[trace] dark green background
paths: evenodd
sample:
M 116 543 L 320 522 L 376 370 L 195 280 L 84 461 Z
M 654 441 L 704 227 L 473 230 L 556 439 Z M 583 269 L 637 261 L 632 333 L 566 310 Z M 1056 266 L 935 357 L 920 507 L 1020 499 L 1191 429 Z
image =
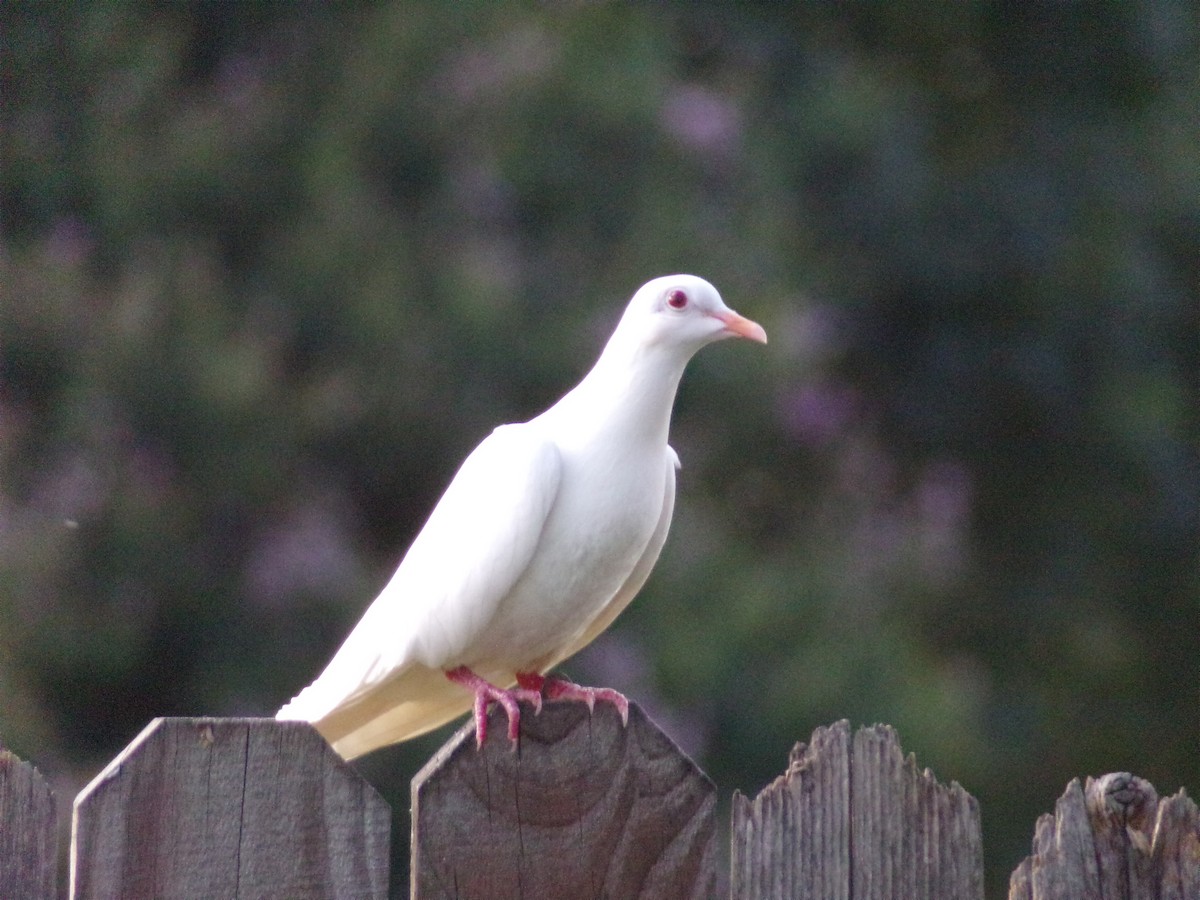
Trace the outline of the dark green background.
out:
M 557 399 L 589 366 L 631 292 L 650 276 L 685 270 L 711 279 L 732 307 L 766 325 L 769 347 L 727 342 L 699 355 L 678 399 L 672 439 L 683 461 L 675 527 L 654 577 L 618 626 L 567 667 L 573 677 L 614 685 L 645 705 L 723 787 L 754 792 L 782 769 L 792 743 L 830 720 L 886 721 L 942 780 L 957 779 L 982 801 L 990 896 L 999 897 L 1034 828 L 1072 776 L 1132 769 L 1165 791 L 1200 790 L 1200 289 L 1200 28 L 1192 2 L 1097 3 L 4 3 L 0 277 L 0 737 L 50 776 L 67 799 L 155 715 L 268 714 L 313 677 L 387 577 L 460 460 L 498 422 L 526 419 Z M 368 758 L 361 768 L 389 794 L 404 839 L 407 781 L 445 733 Z

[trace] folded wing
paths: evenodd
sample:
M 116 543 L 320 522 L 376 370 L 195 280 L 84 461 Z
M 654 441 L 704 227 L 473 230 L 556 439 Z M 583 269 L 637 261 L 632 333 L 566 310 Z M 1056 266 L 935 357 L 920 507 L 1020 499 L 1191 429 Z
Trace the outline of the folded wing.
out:
M 509 425 L 496 429 L 464 462 L 393 576 L 318 679 L 278 712 L 277 718 L 312 721 L 337 750 L 348 758 L 431 729 L 469 709 L 470 695 L 445 680 L 442 670 L 461 664 L 460 655 L 484 634 L 497 608 L 530 563 L 559 490 L 562 462 L 556 444 L 528 425 Z

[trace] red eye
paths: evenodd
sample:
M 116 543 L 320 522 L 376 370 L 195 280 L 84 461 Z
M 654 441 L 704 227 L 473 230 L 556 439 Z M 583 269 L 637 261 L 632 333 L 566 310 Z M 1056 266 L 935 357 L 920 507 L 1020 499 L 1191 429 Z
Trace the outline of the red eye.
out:
M 688 295 L 682 290 L 677 289 L 669 292 L 666 298 L 666 302 L 672 309 L 681 310 L 687 306 L 689 301 Z

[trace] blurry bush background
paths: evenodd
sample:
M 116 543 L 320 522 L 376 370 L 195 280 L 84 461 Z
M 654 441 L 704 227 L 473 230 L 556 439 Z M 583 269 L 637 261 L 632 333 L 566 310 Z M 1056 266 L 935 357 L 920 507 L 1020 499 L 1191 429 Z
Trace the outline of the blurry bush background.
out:
M 1187 0 L 1036 4 L 4 3 L 0 281 L 0 738 L 51 776 L 66 800 L 155 715 L 267 715 L 313 678 L 387 577 L 461 459 L 496 423 L 529 418 L 566 391 L 591 363 L 632 291 L 652 275 L 689 270 L 713 280 L 733 307 L 768 327 L 769 348 L 724 343 L 693 362 L 678 401 L 672 439 L 684 462 L 673 537 L 641 599 L 568 673 L 624 690 L 647 707 L 724 788 L 755 791 L 782 769 L 792 743 L 838 717 L 895 724 L 907 750 L 981 799 L 992 897 L 1027 850 L 1035 821 L 1074 775 L 1133 769 L 1165 791 L 1200 790 L 1200 119 L 1200 26 Z M 408 779 L 446 733 L 369 757 L 361 767 L 392 799 L 402 861 Z

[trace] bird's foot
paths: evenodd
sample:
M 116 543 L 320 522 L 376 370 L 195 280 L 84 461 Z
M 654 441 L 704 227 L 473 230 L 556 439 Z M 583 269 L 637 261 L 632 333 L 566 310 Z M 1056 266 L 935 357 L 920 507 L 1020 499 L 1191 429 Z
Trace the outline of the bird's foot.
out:
M 505 710 L 508 722 L 507 735 L 515 748 L 518 740 L 520 716 L 519 702 L 525 700 L 533 705 L 536 713 L 540 713 L 542 705 L 542 693 L 540 689 L 529 689 L 523 684 L 510 690 L 501 689 L 477 675 L 465 665 L 445 672 L 449 680 L 474 692 L 474 716 L 476 731 L 477 747 L 482 749 L 487 733 L 487 708 L 490 701 L 498 702 Z
M 536 673 L 517 673 L 517 680 L 520 687 L 529 691 L 537 691 L 550 700 L 561 699 L 581 701 L 587 704 L 589 711 L 594 711 L 595 702 L 600 701 L 612 703 L 617 709 L 624 725 L 628 725 L 629 703 L 625 696 L 613 689 L 585 687 L 557 676 L 546 677 Z

